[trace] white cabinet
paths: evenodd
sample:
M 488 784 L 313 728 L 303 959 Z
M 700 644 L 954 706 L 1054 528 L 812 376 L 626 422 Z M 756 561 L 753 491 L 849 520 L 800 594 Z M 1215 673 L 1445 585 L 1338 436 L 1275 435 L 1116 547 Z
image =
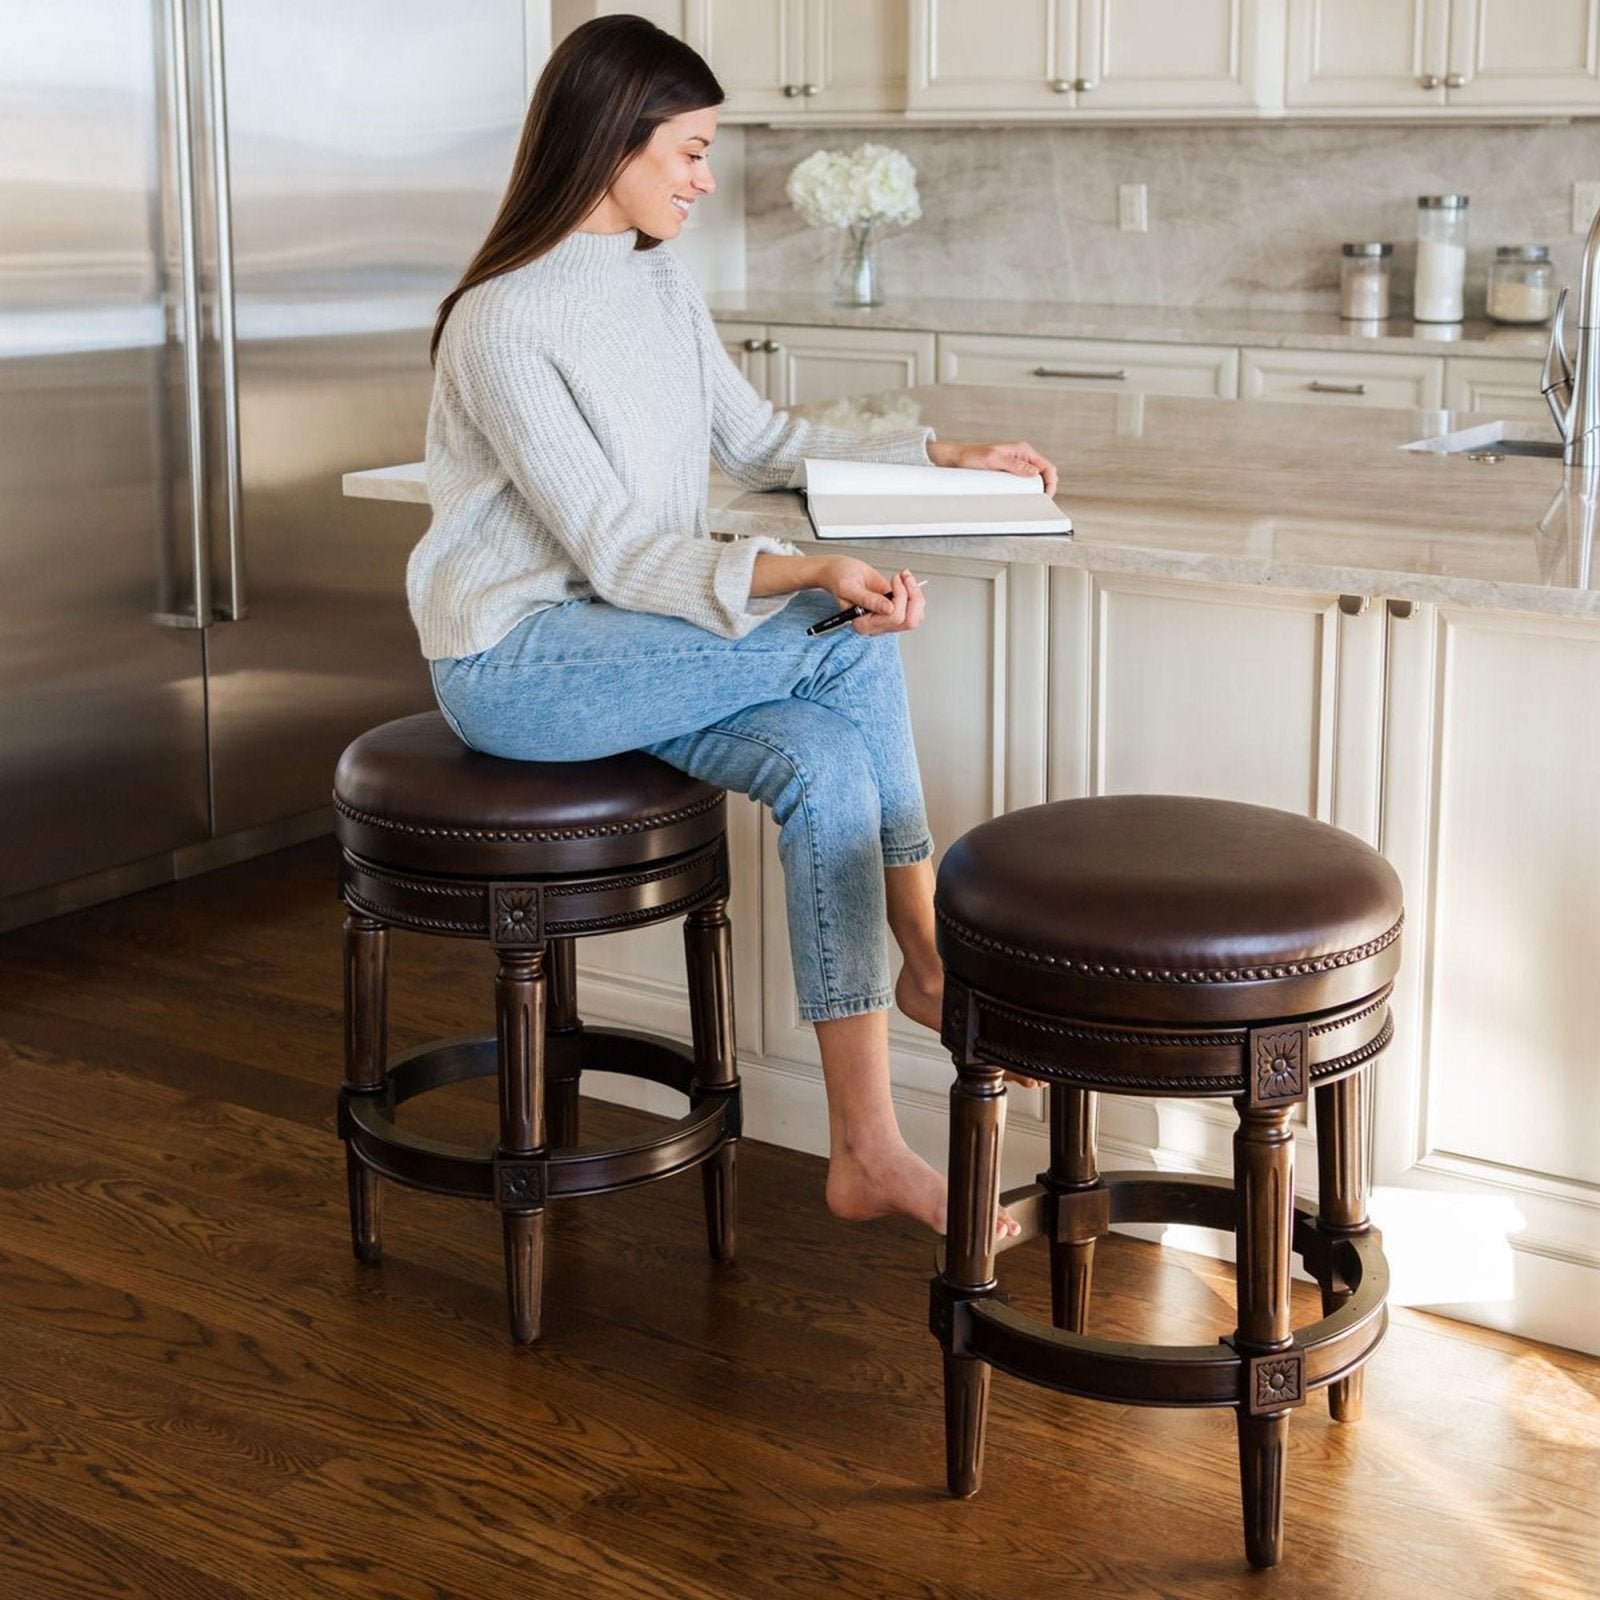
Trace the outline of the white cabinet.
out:
M 1238 385 L 1238 352 L 1230 347 L 960 334 L 940 335 L 938 381 L 1076 390 L 1235 398 Z
M 1600 0 L 1289 0 L 1289 29 L 1285 102 L 1289 108 L 1389 111 L 1441 108 L 1488 112 L 1521 110 L 1550 115 L 1600 111 Z
M 913 331 L 772 325 L 718 320 L 717 325 L 725 346 L 755 389 L 778 406 L 835 400 L 935 381 L 935 335 Z
M 1499 359 L 1480 357 L 1450 357 L 1445 364 L 1444 406 L 1453 411 L 1476 411 L 1489 413 L 1501 418 L 1548 420 L 1550 415 L 1541 391 L 1542 361 Z
M 1600 804 L 1600 628 L 1592 622 L 1420 606 L 1390 627 L 1382 849 L 1401 873 L 1406 895 L 1405 955 L 1395 999 L 1396 1041 L 1377 1073 L 1375 1209 L 1403 1298 L 1535 1337 L 1594 1351 L 1600 1341 L 1600 1091 L 1593 1043 L 1600 1034 L 1600 917 L 1600 856 L 1592 821 Z
M 820 120 L 832 115 L 900 111 L 905 103 L 907 0 L 687 0 L 687 40 L 706 58 L 729 96 L 721 114 L 733 123 L 799 115 Z
M 915 0 L 911 14 L 911 71 L 907 101 L 912 112 L 1004 117 L 1143 113 L 1149 115 L 1253 111 L 1262 104 L 1262 7 L 1254 0 Z
M 1239 397 L 1303 403 L 1428 408 L 1439 407 L 1443 388 L 1443 362 L 1438 358 L 1396 353 L 1244 349 L 1241 353 Z

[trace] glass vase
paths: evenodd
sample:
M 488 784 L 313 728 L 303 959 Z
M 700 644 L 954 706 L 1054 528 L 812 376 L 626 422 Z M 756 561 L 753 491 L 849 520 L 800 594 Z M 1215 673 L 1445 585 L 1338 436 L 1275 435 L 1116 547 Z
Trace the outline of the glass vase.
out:
M 841 306 L 862 308 L 882 305 L 883 299 L 876 227 L 869 221 L 848 226 L 843 232 L 840 253 L 834 276 L 834 303 Z

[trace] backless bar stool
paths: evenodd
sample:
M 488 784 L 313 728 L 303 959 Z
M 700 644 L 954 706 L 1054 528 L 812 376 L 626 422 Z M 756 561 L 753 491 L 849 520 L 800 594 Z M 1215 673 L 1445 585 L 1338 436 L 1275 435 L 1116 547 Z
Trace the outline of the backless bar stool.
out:
M 1366 1214 L 1366 1067 L 1392 1037 L 1388 1000 L 1398 963 L 1403 898 L 1395 872 L 1375 850 L 1333 827 L 1271 808 L 1184 797 L 1130 796 L 1067 801 L 1021 810 L 975 828 L 949 849 L 937 877 L 938 944 L 947 974 L 942 1034 L 959 1070 L 952 1093 L 949 1230 L 944 1268 L 932 1284 L 931 1325 L 944 1350 L 948 1478 L 952 1494 L 968 1497 L 980 1487 L 990 1367 L 1072 1394 L 1127 1404 L 1236 1408 L 1247 1558 L 1270 1567 L 1280 1556 L 1288 1411 L 1325 1385 L 1335 1419 L 1359 1417 L 1361 1370 L 1386 1329 L 1387 1268 Z M 1236 1233 L 1237 1329 L 1214 1346 L 1144 1346 L 1086 1333 L 1094 1242 L 1115 1222 L 1185 1222 Z M 1238 1111 L 1233 1184 L 1198 1176 L 1096 1170 L 1096 1097 L 1099 1093 L 1232 1098 Z M 1035 1184 L 997 1196 L 1004 1069 L 1049 1081 L 1051 1163 Z M 1011 1310 L 997 1289 L 993 1219 L 997 1197 L 1023 1225 L 1019 1242 L 1042 1234 L 1050 1240 L 1053 1328 Z M 1315 1091 L 1320 1206 L 1295 1203 L 1291 1118 Z M 1290 1251 L 1299 1253 L 1322 1289 L 1323 1319 L 1298 1331 L 1289 1322 Z
M 468 750 L 436 712 L 386 723 L 352 742 L 337 765 L 334 799 L 344 901 L 346 1076 L 339 1103 L 339 1132 L 346 1145 L 353 1247 L 362 1261 L 381 1257 L 379 1177 L 431 1191 L 492 1200 L 502 1216 L 512 1337 L 525 1345 L 540 1337 L 544 1209 L 552 1199 L 614 1191 L 701 1165 L 710 1255 L 730 1262 L 735 1248 L 735 1145 L 741 1125 L 735 1052 L 724 793 L 639 752 L 591 762 L 548 764 L 500 760 Z M 498 955 L 495 1037 L 435 1043 L 386 1061 L 387 941 L 389 927 L 488 941 Z M 694 1048 L 630 1030 L 586 1029 L 575 1011 L 574 940 L 683 916 Z M 666 1084 L 689 1096 L 688 1116 L 638 1142 L 578 1149 L 578 1079 L 587 1067 Z M 440 1086 L 486 1075 L 499 1077 L 499 1141 L 491 1150 L 472 1150 L 395 1126 L 395 1108 Z

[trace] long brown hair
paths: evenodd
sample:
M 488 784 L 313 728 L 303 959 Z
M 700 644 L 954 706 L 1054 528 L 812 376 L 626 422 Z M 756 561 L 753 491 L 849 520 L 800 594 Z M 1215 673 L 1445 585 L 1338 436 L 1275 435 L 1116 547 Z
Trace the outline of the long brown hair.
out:
M 675 115 L 720 104 L 726 96 L 708 65 L 693 49 L 639 16 L 619 14 L 596 18 L 578 27 L 555 48 L 539 79 L 527 113 L 510 181 L 490 231 L 456 286 L 441 303 L 430 344 L 430 360 L 435 360 L 445 323 L 457 300 L 471 287 L 534 261 L 572 231 L 602 198 L 624 166 L 648 142 L 658 126 Z M 662 241 L 640 233 L 636 248 L 651 249 Z

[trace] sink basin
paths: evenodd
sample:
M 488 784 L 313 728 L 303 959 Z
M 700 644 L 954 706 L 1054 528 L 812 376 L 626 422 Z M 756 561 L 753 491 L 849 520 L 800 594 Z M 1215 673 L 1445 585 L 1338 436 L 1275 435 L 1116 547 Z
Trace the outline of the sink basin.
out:
M 1441 454 L 1462 454 L 1474 458 L 1497 459 L 1509 456 L 1529 456 L 1561 459 L 1564 453 L 1564 441 L 1551 435 L 1550 425 L 1526 420 L 1497 420 L 1410 442 L 1400 447 L 1405 450 Z

